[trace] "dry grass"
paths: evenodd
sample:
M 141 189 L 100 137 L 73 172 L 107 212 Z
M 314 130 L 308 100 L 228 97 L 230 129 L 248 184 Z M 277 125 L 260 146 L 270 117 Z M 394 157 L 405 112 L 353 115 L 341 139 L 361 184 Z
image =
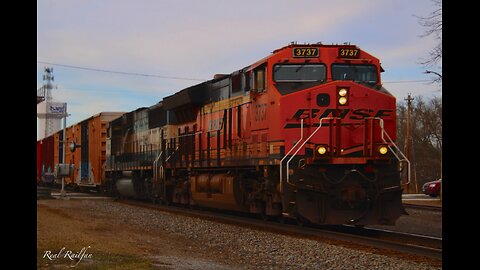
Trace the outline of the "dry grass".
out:
M 76 264 L 75 269 L 174 269 L 185 265 L 199 269 L 205 268 L 205 264 L 217 266 L 216 262 L 232 264 L 230 256 L 223 259 L 215 255 L 215 251 L 203 243 L 194 242 L 178 235 L 169 234 L 161 228 L 151 230 L 147 230 L 141 226 L 128 222 L 124 222 L 123 218 L 107 210 L 92 210 L 97 208 L 92 205 L 105 203 L 100 201 L 76 200 L 38 200 L 37 205 L 37 269 L 71 269 L 71 266 Z M 87 251 L 91 258 L 84 257 L 78 263 L 64 256 L 66 249 L 78 254 L 82 249 L 90 246 Z M 46 251 L 51 251 L 51 254 L 56 254 L 65 246 L 65 250 L 56 260 L 50 260 L 44 256 Z
M 37 269 L 50 269 L 67 268 L 77 263 L 77 260 L 72 260 L 65 256 L 65 252 L 69 250 L 75 253 L 80 253 L 81 249 L 89 247 L 86 252 L 92 254 L 90 259 L 83 257 L 74 268 L 78 269 L 153 269 L 152 263 L 144 246 L 138 244 L 139 237 L 145 237 L 145 235 L 139 235 L 132 230 L 111 222 L 105 219 L 89 219 L 89 213 L 80 209 L 73 209 L 70 213 L 62 209 L 51 208 L 47 205 L 37 204 Z M 58 259 L 50 260 L 44 256 L 46 251 L 51 251 L 51 254 L 56 254 L 65 246 L 65 250 L 60 255 Z

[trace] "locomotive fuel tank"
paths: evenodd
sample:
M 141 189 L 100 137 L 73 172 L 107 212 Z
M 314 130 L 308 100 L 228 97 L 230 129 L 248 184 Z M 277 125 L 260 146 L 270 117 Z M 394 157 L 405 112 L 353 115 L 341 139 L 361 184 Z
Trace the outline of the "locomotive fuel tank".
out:
M 194 176 L 190 176 L 192 201 L 201 206 L 216 208 L 227 210 L 245 211 L 245 207 L 243 201 L 244 200 L 240 186 L 240 182 L 237 176 L 226 174 L 201 174 Z
M 121 196 L 134 198 L 137 195 L 134 188 L 132 171 L 123 171 L 122 174 L 122 178 L 118 179 L 115 184 L 116 184 L 116 188 L 118 192 Z

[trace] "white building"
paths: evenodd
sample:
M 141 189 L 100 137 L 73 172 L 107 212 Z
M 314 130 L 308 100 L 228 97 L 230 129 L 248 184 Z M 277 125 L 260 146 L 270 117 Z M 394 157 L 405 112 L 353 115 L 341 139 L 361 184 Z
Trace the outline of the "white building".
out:
M 64 116 L 66 112 L 66 103 L 59 102 L 51 100 L 49 101 L 47 100 L 42 102 L 37 105 L 37 116 L 39 119 L 37 132 L 38 130 L 37 139 L 39 140 L 49 136 L 60 130 L 62 128 L 61 121 Z

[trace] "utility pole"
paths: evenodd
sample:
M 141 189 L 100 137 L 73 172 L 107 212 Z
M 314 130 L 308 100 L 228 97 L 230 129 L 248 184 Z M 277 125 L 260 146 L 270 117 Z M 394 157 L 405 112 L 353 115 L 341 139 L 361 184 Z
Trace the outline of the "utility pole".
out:
M 66 164 L 66 140 L 67 142 L 66 133 L 66 118 L 68 117 L 67 108 L 67 103 L 65 103 L 64 106 L 64 110 L 63 129 L 63 139 L 62 143 L 63 147 L 62 156 L 62 163 L 65 164 Z M 65 197 L 66 196 L 65 185 L 65 176 L 62 176 L 62 180 L 61 197 Z
M 410 130 L 410 123 L 411 105 L 411 101 L 415 99 L 413 98 L 412 98 L 410 93 L 409 92 L 407 99 L 403 99 L 406 100 L 407 100 L 407 109 L 406 128 L 406 136 L 405 140 L 406 148 L 406 157 L 408 160 L 412 160 L 410 158 L 410 143 L 411 139 Z M 411 193 L 410 182 L 407 186 L 407 193 Z

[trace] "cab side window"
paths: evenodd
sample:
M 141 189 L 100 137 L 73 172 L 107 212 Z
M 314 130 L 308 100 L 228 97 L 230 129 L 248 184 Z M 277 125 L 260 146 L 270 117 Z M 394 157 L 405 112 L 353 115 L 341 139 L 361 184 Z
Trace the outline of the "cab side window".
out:
M 266 70 L 265 65 L 262 65 L 254 70 L 254 85 L 253 89 L 260 93 L 261 92 L 265 92 L 266 88 Z
M 250 74 L 248 73 L 242 73 L 241 82 L 241 88 L 242 88 L 244 92 L 250 91 L 251 87 L 250 86 Z
M 241 91 L 242 90 L 241 79 L 242 81 L 241 75 L 243 74 L 237 74 L 233 76 L 232 75 L 230 85 L 231 83 L 231 88 L 232 94 L 235 94 Z

